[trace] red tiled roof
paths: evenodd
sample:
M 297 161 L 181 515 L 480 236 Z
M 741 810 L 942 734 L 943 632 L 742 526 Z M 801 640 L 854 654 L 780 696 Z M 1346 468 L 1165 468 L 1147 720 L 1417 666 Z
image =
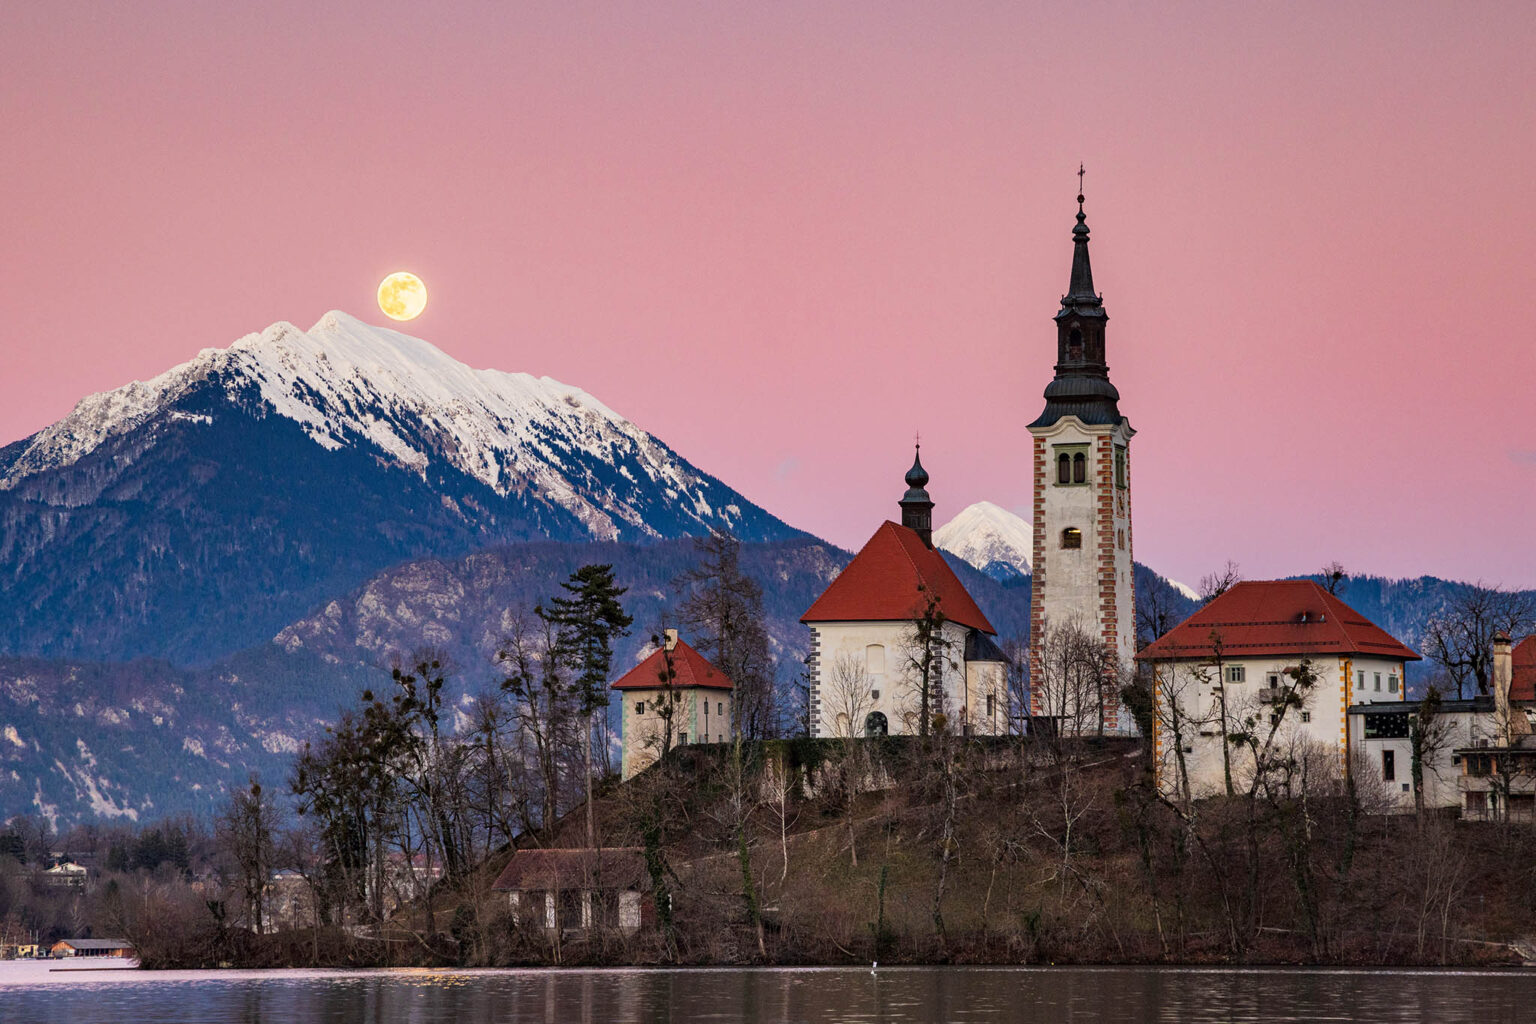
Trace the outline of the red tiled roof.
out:
M 1536 700 L 1536 634 L 1533 634 L 1514 647 L 1512 654 L 1512 673 L 1510 698 L 1514 700 Z
M 672 686 L 679 689 L 700 687 L 728 690 L 734 690 L 733 682 L 684 641 L 678 640 L 672 653 L 674 678 Z M 618 690 L 659 688 L 661 674 L 664 670 L 664 651 L 659 648 L 612 684 L 610 688 Z
M 1419 661 L 1420 656 L 1312 580 L 1241 581 L 1136 655 L 1142 661 L 1200 659 L 1211 657 L 1213 631 L 1219 633 L 1225 657 L 1277 657 L 1291 655 L 1350 654 Z
M 580 889 L 642 889 L 648 878 L 643 851 L 639 846 L 626 848 L 526 849 L 516 851 L 493 885 L 494 891 L 516 891 Z
M 801 618 L 801 622 L 872 621 L 911 620 L 921 614 L 927 592 L 937 596 L 941 611 L 948 620 L 994 635 L 996 631 L 939 552 L 925 544 L 915 531 L 887 520 Z

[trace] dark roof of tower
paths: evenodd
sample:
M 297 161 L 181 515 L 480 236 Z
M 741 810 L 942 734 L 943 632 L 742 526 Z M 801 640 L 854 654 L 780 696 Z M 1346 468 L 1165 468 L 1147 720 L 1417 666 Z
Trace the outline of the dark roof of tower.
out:
M 1087 425 L 1116 425 L 1124 420 L 1118 408 L 1119 393 L 1108 378 L 1107 367 L 1100 362 L 1068 367 L 1058 363 L 1055 377 L 1047 386 L 1043 395 L 1047 403 L 1040 416 L 1028 426 L 1033 428 L 1050 426 L 1066 416 L 1074 416 Z M 1094 289 L 1089 252 L 1089 232 L 1083 207 L 1084 195 L 1078 194 L 1079 209 L 1073 233 L 1074 250 L 1068 293 L 1062 297 L 1060 309 L 1054 319 L 1059 323 L 1070 319 L 1101 322 L 1108 320 L 1101 296 Z
M 908 489 L 901 499 L 902 503 L 917 502 L 930 502 L 930 498 L 925 488 L 930 478 L 920 461 L 920 445 L 918 445 L 913 464 L 905 476 L 904 481 L 907 485 Z

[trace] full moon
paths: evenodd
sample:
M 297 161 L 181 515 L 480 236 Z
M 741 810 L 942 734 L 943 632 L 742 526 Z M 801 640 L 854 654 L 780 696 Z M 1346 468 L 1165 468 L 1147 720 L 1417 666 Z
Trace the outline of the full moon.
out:
M 412 320 L 421 314 L 427 302 L 427 291 L 422 280 L 410 272 L 397 272 L 389 275 L 380 284 L 377 292 L 379 308 L 389 317 L 398 321 Z

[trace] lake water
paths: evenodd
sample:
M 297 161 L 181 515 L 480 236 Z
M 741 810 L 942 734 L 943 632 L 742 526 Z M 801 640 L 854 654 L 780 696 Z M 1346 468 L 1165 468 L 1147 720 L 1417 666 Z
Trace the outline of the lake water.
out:
M 280 971 L 72 972 L 49 970 L 57 963 L 0 963 L 0 1023 L 49 1022 L 131 1024 L 158 1022 L 285 1024 L 289 1022 L 411 1022 L 548 1021 L 575 1024 L 714 1021 L 775 1022 L 878 1022 L 989 1021 L 1091 1024 L 1102 1022 L 1432 1022 L 1436 1024 L 1527 1024 L 1536 1020 L 1536 972 L 1458 972 L 1097 968 L 967 968 L 809 969 Z

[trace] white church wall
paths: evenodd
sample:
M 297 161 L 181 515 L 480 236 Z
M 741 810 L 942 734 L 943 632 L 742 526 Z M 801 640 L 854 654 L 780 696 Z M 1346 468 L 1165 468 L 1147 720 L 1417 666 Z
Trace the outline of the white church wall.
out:
M 825 737 L 863 734 L 864 719 L 873 711 L 885 715 L 891 734 L 916 732 L 921 676 L 913 663 L 919 655 L 914 644 L 914 623 L 907 621 L 816 623 L 812 627 L 817 639 L 816 687 L 817 705 L 812 717 L 813 735 Z M 943 687 L 945 711 L 956 721 L 966 713 L 967 688 L 964 655 L 967 627 L 947 621 L 941 629 L 947 646 L 939 683 Z

